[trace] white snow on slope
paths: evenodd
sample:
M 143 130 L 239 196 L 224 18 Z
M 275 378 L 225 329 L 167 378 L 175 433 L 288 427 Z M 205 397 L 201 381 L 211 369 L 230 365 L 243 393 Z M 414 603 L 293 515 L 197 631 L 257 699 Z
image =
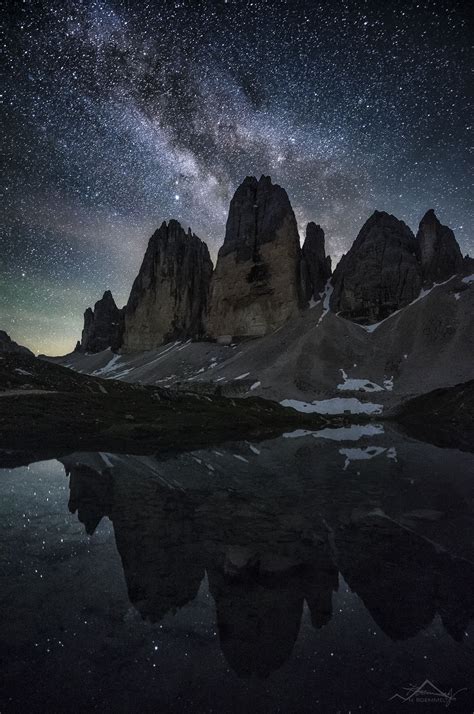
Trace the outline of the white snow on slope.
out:
M 359 325 L 363 329 L 370 333 L 374 332 L 379 326 L 385 322 L 416 303 L 426 297 L 431 291 L 437 287 L 444 285 L 457 276 L 455 275 L 447 279 L 447 280 L 440 283 L 434 283 L 431 288 L 427 289 L 422 288 L 417 298 L 416 298 L 410 303 L 406 306 L 397 310 L 384 319 L 377 323 L 370 325 Z M 474 281 L 474 276 L 469 276 L 468 278 L 464 278 L 462 282 L 469 282 L 470 278 Z
M 248 372 L 234 378 L 234 381 L 241 380 L 245 378 L 250 375 L 250 372 Z
M 317 324 L 319 325 L 322 321 L 325 316 L 329 311 L 330 307 L 330 299 L 333 292 L 334 288 L 332 284 L 331 279 L 329 279 L 326 284 L 324 290 L 320 295 L 322 300 L 323 310 Z
M 362 402 L 355 398 L 338 398 L 316 401 L 309 403 L 292 399 L 285 399 L 279 403 L 285 407 L 290 407 L 300 412 L 308 413 L 331 414 L 343 414 L 346 410 L 353 414 L 381 414 L 383 409 L 382 405 L 368 402 Z
M 474 282 L 474 274 L 469 275 L 471 276 L 467 276 L 462 279 L 462 281 L 464 284 L 468 284 L 468 285 Z
M 336 386 L 339 391 L 357 391 L 374 392 L 383 391 L 384 388 L 377 384 L 366 379 L 350 378 L 348 376 L 344 370 L 340 369 L 344 382 Z
M 120 361 L 121 355 L 115 354 L 107 364 L 103 367 L 96 370 L 91 374 L 94 376 L 100 376 L 111 372 L 119 368 L 117 363 L 119 359 Z

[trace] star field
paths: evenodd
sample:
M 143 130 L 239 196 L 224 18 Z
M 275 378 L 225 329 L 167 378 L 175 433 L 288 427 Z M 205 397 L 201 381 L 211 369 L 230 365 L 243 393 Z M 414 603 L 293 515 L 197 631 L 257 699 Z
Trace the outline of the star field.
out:
M 82 326 L 82 312 L 110 288 L 120 307 L 127 298 L 150 234 L 164 220 L 175 217 L 207 242 L 214 258 L 223 239 L 228 206 L 235 188 L 246 175 L 268 174 L 288 191 L 302 234 L 307 220 L 322 224 L 333 263 L 349 248 L 364 221 L 375 209 L 391 211 L 415 230 L 424 212 L 431 206 L 454 231 L 464 253 L 473 251 L 473 213 L 470 201 L 471 122 L 468 77 L 472 31 L 467 3 L 451 1 L 390 2 L 210 1 L 117 2 L 101 0 L 50 3 L 10 2 L 2 50 L 7 73 L 3 91 L 5 164 L 2 174 L 2 205 L 0 326 L 16 340 L 39 352 L 63 353 L 73 348 Z

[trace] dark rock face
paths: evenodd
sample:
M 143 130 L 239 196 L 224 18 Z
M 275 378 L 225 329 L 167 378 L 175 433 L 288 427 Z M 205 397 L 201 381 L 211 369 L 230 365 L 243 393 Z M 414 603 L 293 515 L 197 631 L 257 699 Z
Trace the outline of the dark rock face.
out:
M 34 356 L 33 352 L 32 352 L 27 348 L 20 345 L 11 339 L 9 335 L 4 331 L 0 329 L 0 353 L 6 353 L 23 354 L 31 356 Z
M 208 330 L 210 336 L 217 338 L 221 335 L 246 336 L 261 336 L 269 333 L 298 313 L 304 302 L 301 285 L 301 252 L 296 221 L 286 190 L 272 183 L 270 177 L 262 176 L 259 181 L 254 177 L 247 177 L 234 194 L 230 207 L 224 243 L 219 251 L 216 269 L 212 280 Z
M 76 351 L 93 353 L 101 351 L 108 348 L 115 350 L 119 348 L 121 344 L 123 331 L 123 311 L 118 308 L 110 291 L 106 291 L 101 299 L 95 303 L 94 310 L 88 307 L 84 314 L 84 326 L 80 346 L 76 346 Z
M 460 249 L 453 232 L 449 227 L 442 225 L 436 216 L 434 210 L 430 209 L 421 220 L 417 235 L 419 247 L 423 282 L 428 283 L 442 282 L 463 269 L 463 258 Z
M 302 250 L 303 258 L 303 269 L 306 273 L 307 279 L 303 278 L 305 285 L 305 295 L 308 299 L 312 299 L 318 300 L 328 280 L 332 276 L 331 262 L 331 258 L 325 254 L 325 241 L 324 232 L 321 227 L 313 222 L 307 224 L 306 235 Z
M 167 225 L 165 221 L 150 239 L 139 273 L 134 282 L 125 313 L 125 326 L 123 342 L 123 351 L 137 351 L 154 349 L 168 340 L 187 337 L 198 338 L 204 335 L 204 320 L 207 307 L 210 282 L 213 268 L 207 245 L 189 230 L 187 234 L 176 220 L 171 220 Z
M 422 283 L 421 268 L 418 258 L 418 244 L 411 231 L 405 223 L 386 213 L 376 211 L 363 226 L 358 236 L 348 253 L 342 258 L 333 275 L 333 283 L 334 289 L 331 300 L 331 308 L 343 316 L 360 323 L 368 323 L 380 321 L 396 310 L 407 305 L 419 295 Z

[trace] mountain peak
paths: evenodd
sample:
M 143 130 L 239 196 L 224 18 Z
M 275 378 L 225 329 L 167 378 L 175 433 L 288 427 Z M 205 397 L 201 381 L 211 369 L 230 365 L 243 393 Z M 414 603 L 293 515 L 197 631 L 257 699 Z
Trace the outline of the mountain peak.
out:
M 423 279 L 424 283 L 442 282 L 462 270 L 463 262 L 462 254 L 453 232 L 449 227 L 441 224 L 433 209 L 429 209 L 425 214 L 420 222 L 417 237 Z

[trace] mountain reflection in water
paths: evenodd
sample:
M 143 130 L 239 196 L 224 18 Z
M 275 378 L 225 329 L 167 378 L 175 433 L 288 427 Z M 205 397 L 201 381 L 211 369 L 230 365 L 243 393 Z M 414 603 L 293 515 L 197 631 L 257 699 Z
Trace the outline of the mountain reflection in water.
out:
M 439 620 L 445 636 L 459 644 L 461 656 L 473 653 L 465 634 L 474 617 L 473 474 L 474 456 L 451 450 L 443 450 L 389 433 L 381 443 L 368 436 L 360 444 L 331 443 L 303 433 L 258 444 L 240 443 L 221 448 L 185 453 L 162 459 L 150 457 L 78 453 L 60 459 L 69 478 L 69 508 L 91 536 L 104 518 L 110 519 L 130 602 L 145 621 L 157 624 L 195 600 L 204 583 L 215 604 L 215 626 L 221 650 L 230 669 L 241 678 L 267 678 L 282 667 L 292 655 L 305 611 L 313 629 L 322 632 L 333 617 L 334 599 L 342 583 L 358 596 L 378 628 L 394 642 L 408 640 Z

